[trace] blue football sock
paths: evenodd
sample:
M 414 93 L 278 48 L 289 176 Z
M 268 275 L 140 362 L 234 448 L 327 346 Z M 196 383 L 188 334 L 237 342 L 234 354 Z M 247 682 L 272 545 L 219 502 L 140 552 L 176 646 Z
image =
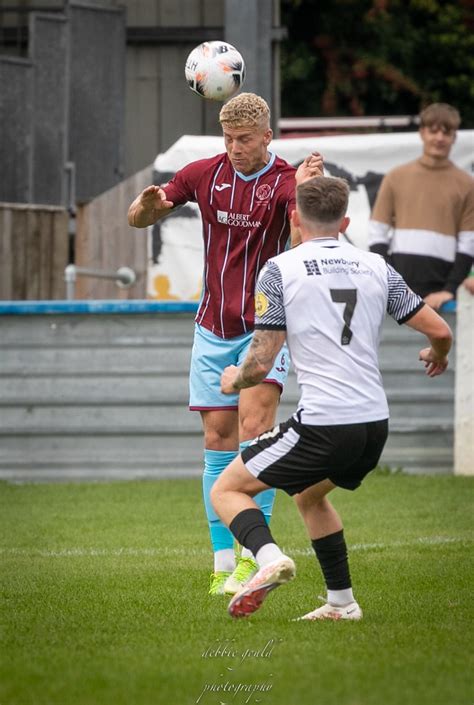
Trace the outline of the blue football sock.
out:
M 204 449 L 204 458 L 203 493 L 204 501 L 209 528 L 212 547 L 214 552 L 223 550 L 233 548 L 234 544 L 234 538 L 232 533 L 219 518 L 214 509 L 210 497 L 210 493 L 214 483 L 222 472 L 239 453 L 236 451 L 219 451 Z
M 272 515 L 273 507 L 276 495 L 276 489 L 272 488 L 260 493 L 254 497 L 254 500 L 264 515 L 268 525 Z M 244 441 L 239 444 L 239 449 L 241 453 L 250 443 L 250 441 Z

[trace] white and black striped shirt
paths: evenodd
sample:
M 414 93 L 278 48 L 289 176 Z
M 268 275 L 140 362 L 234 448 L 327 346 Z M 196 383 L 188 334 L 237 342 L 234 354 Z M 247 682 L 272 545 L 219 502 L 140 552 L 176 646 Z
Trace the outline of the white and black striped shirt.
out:
M 400 324 L 410 319 L 424 304 L 421 298 L 410 290 L 400 275 L 378 255 L 363 251 L 333 238 L 318 238 L 305 243 L 268 261 L 259 277 L 256 290 L 257 312 L 255 323 L 257 329 L 286 329 L 287 340 L 301 390 L 300 417 L 303 423 L 322 425 L 367 422 L 388 418 L 388 408 L 378 364 L 378 344 L 383 321 L 386 311 Z

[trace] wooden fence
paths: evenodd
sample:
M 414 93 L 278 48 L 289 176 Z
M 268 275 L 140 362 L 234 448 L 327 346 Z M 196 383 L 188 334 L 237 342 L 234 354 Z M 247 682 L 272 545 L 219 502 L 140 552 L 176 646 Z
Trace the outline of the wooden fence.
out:
M 128 226 L 127 213 L 129 205 L 144 188 L 153 183 L 153 166 L 149 166 L 78 209 L 77 218 L 77 228 L 75 244 L 75 264 L 79 266 L 114 271 L 123 266 L 131 267 L 137 275 L 137 283 L 129 289 L 118 289 L 114 282 L 110 281 L 83 277 L 78 278 L 76 286 L 76 299 L 141 299 L 146 297 L 146 283 L 148 259 L 147 229 L 139 230 Z
M 0 300 L 26 300 L 59 299 L 65 298 L 64 270 L 69 261 L 68 214 L 64 208 L 50 206 L 12 203 L 0 203 Z
M 74 244 L 74 264 L 99 270 L 115 271 L 122 266 L 132 267 L 137 276 L 137 283 L 129 289 L 119 289 L 113 281 L 78 276 L 75 299 L 137 299 L 146 298 L 146 287 L 148 251 L 147 231 L 128 227 L 127 211 L 131 202 L 141 190 L 152 183 L 154 169 L 150 166 L 101 195 L 89 203 L 78 208 Z M 46 300 L 67 298 L 63 272 L 70 261 L 70 251 L 68 229 L 69 215 L 65 209 L 53 206 L 11 203 L 0 203 L 0 300 Z

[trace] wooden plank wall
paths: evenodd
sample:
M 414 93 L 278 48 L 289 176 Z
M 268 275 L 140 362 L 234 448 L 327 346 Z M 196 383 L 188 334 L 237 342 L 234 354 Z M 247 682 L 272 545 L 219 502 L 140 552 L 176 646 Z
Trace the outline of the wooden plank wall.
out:
M 153 2 L 142 0 L 125 0 L 124 4 L 127 8 L 127 24 L 128 28 L 189 29 L 189 41 L 171 42 L 162 41 L 156 44 L 136 43 L 127 45 L 126 116 L 125 174 L 130 175 L 140 170 L 160 153 L 165 151 L 184 134 L 221 134 L 218 117 L 221 103 L 203 100 L 189 90 L 184 77 L 184 68 L 187 56 L 196 45 L 210 37 L 194 38 L 196 29 L 208 28 L 212 38 L 225 39 L 225 2 L 221 0 L 162 0 Z M 220 28 L 221 37 L 215 35 L 216 28 Z
M 44 300 L 65 298 L 64 270 L 68 263 L 69 254 L 68 231 L 68 214 L 66 210 L 58 207 L 27 204 L 0 203 L 0 300 Z
M 137 283 L 129 289 L 119 289 L 113 281 L 78 276 L 75 299 L 139 299 L 146 298 L 146 283 L 148 259 L 147 229 L 138 230 L 128 226 L 127 217 L 128 207 L 141 190 L 153 183 L 153 166 L 149 166 L 77 210 L 77 228 L 75 244 L 75 265 L 113 271 L 125 265 L 133 269 L 137 276 Z

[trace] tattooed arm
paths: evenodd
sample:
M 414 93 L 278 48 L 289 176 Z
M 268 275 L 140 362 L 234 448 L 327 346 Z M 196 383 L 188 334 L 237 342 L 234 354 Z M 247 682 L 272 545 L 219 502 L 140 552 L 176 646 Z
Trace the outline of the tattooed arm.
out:
M 244 361 L 240 367 L 232 365 L 225 368 L 221 378 L 221 392 L 230 394 L 245 388 L 257 385 L 264 380 L 273 365 L 276 356 L 285 341 L 286 332 L 282 330 L 261 329 L 255 330 L 250 348 Z

